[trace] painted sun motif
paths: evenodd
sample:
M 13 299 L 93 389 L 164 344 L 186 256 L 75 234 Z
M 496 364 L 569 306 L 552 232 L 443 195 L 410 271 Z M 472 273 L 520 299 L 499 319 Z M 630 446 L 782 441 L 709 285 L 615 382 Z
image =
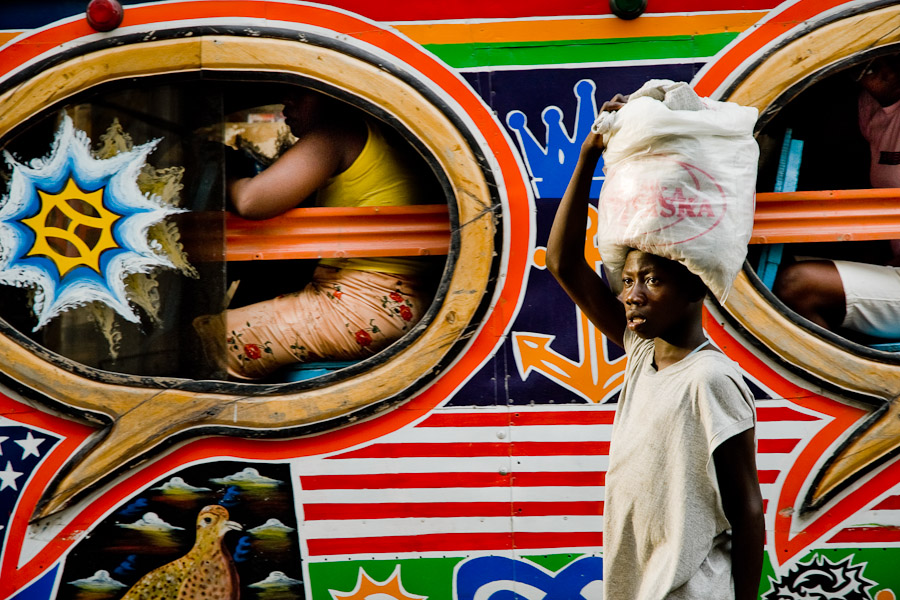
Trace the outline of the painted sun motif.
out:
M 0 283 L 35 289 L 33 310 L 37 318 L 36 331 L 63 311 L 94 302 L 105 304 L 129 322 L 137 322 L 139 318 L 130 304 L 125 279 L 134 274 L 146 274 L 161 268 L 177 268 L 165 254 L 160 244 L 147 234 L 149 228 L 173 214 L 184 211 L 140 190 L 137 182 L 140 171 L 159 139 L 103 159 L 95 158 L 90 149 L 90 141 L 84 132 L 76 129 L 71 118 L 64 115 L 48 157 L 35 159 L 26 164 L 4 151 L 5 159 L 12 171 L 8 194 L 0 199 Z
M 397 565 L 393 573 L 386 580 L 379 582 L 373 579 L 360 567 L 356 587 L 351 592 L 340 592 L 336 590 L 329 590 L 329 593 L 334 600 L 427 600 L 427 596 L 412 594 L 405 590 L 400 579 L 400 565 Z

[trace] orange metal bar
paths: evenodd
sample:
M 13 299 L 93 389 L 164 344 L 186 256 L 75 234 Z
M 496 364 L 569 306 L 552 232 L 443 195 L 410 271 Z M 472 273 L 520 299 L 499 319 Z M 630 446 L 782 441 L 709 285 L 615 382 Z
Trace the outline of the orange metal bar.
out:
M 308 207 L 293 209 L 275 218 L 253 222 L 233 215 L 226 216 L 226 260 L 231 261 L 391 256 L 445 255 L 449 252 L 450 232 L 447 205 L 421 205 L 351 208 Z
M 900 188 L 885 189 L 835 190 L 779 193 L 759 193 L 756 197 L 756 209 L 751 244 L 877 240 L 882 239 L 900 239 Z

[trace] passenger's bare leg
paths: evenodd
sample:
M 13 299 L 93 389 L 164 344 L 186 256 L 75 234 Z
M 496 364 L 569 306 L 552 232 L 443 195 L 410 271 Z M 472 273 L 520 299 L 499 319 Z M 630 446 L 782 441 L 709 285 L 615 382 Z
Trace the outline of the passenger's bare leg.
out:
M 822 260 L 797 262 L 780 269 L 773 288 L 774 293 L 790 308 L 801 316 L 824 328 L 834 331 L 840 327 L 844 319 L 846 311 L 844 288 L 837 269 L 832 261 Z

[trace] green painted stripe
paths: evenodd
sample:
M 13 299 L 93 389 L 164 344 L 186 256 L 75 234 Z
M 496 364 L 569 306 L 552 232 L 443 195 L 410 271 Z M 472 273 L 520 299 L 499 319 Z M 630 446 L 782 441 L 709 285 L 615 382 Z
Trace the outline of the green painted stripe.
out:
M 737 36 L 739 32 L 725 32 L 705 35 L 584 40 L 559 40 L 546 42 L 490 43 L 434 44 L 424 46 L 451 66 L 457 68 L 521 65 L 535 65 L 651 59 L 707 57 L 714 55 Z

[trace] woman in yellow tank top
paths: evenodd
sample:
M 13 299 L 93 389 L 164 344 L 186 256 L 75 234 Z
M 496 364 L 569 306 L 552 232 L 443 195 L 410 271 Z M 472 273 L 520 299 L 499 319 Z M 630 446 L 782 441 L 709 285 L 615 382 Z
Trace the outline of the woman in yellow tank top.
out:
M 360 360 L 382 349 L 400 337 L 421 318 L 432 298 L 422 284 L 424 265 L 415 258 L 369 258 L 324 259 L 319 262 L 310 283 L 299 292 L 224 312 L 228 374 L 239 379 L 261 379 L 288 364 L 318 360 Z M 395 206 L 421 203 L 424 199 L 419 175 L 404 161 L 401 154 L 386 141 L 377 124 L 339 102 L 313 91 L 301 90 L 285 101 L 285 120 L 298 141 L 272 165 L 254 177 L 228 180 L 228 195 L 234 210 L 245 219 L 267 219 L 278 215 L 314 196 L 317 206 Z M 221 326 L 215 326 L 215 317 L 202 317 L 194 323 L 201 336 L 221 335 Z

